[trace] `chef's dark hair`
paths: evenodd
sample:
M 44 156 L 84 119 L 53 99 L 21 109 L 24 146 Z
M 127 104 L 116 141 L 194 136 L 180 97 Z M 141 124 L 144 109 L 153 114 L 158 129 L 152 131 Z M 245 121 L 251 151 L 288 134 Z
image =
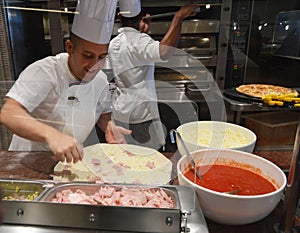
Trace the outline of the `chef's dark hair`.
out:
M 131 26 L 139 24 L 140 21 L 143 15 L 142 10 L 137 16 L 131 17 L 125 17 L 121 14 L 119 14 L 121 19 L 122 26 L 125 27 L 131 27 Z
M 70 34 L 69 40 L 70 38 L 70 40 L 73 44 L 73 46 L 76 46 L 76 43 L 80 40 L 82 40 L 82 38 L 78 36 L 71 31 Z

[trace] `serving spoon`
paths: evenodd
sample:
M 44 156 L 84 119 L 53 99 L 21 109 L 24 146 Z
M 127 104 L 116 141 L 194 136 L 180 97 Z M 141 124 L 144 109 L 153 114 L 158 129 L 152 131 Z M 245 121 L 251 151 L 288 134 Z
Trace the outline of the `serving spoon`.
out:
M 170 135 L 172 144 L 173 143 L 175 143 L 175 139 L 173 133 L 177 133 L 175 134 L 177 135 L 179 140 L 180 140 L 182 145 L 194 168 L 196 174 L 199 179 L 202 180 L 202 176 L 199 171 L 197 166 L 193 158 L 189 152 L 180 134 L 177 130 L 173 129 L 171 130 L 170 131 Z M 240 192 L 240 189 L 234 189 L 234 190 L 222 192 L 223 193 L 227 194 L 236 195 Z
M 222 192 L 223 193 L 228 194 L 237 195 L 240 191 L 240 189 L 236 189 L 234 190 Z
M 189 152 L 180 134 L 177 130 L 173 129 L 170 130 L 170 135 L 172 143 L 175 143 L 175 141 L 173 133 L 177 133 L 175 134 L 177 135 L 179 140 L 180 140 L 183 147 L 187 155 L 190 160 L 190 161 L 194 168 L 196 174 L 199 179 L 202 180 L 202 176 L 199 171 L 193 158 Z

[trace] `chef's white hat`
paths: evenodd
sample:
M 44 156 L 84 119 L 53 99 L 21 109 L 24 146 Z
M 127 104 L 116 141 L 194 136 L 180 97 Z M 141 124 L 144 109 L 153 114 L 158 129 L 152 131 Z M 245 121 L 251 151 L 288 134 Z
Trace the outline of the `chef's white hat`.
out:
M 138 15 L 141 11 L 141 4 L 140 0 L 119 0 L 120 14 L 125 17 L 134 17 Z
M 72 27 L 72 32 L 78 36 L 86 40 L 99 44 L 105 44 L 109 43 L 112 33 L 115 16 L 116 11 L 116 7 L 118 0 L 78 0 L 76 11 Z

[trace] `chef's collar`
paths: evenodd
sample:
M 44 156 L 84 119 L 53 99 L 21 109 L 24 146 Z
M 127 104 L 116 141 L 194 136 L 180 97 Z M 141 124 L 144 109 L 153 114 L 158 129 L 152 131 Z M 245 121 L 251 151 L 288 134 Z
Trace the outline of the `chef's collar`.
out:
M 76 81 L 78 82 L 73 82 L 69 83 L 69 87 L 80 85 L 83 85 L 89 83 L 89 81 Z
M 118 33 L 125 32 L 129 31 L 130 33 L 130 31 L 139 33 L 140 32 L 136 29 L 132 27 L 120 27 L 122 28 L 118 28 Z

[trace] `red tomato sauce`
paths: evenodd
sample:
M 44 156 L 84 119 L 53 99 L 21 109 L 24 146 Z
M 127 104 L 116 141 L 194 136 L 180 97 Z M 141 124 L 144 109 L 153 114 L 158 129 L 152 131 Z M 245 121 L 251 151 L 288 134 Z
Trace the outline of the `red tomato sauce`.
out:
M 201 181 L 196 175 L 193 168 L 191 168 L 184 173 L 184 176 L 188 178 L 191 181 L 195 183 L 195 178 L 197 184 L 208 189 L 220 192 L 226 192 L 234 190 L 240 190 L 236 195 L 257 195 L 269 193 L 275 191 L 276 187 L 269 181 L 265 178 L 258 174 L 248 170 L 236 167 L 225 165 L 206 165 L 197 167 L 202 175 Z

